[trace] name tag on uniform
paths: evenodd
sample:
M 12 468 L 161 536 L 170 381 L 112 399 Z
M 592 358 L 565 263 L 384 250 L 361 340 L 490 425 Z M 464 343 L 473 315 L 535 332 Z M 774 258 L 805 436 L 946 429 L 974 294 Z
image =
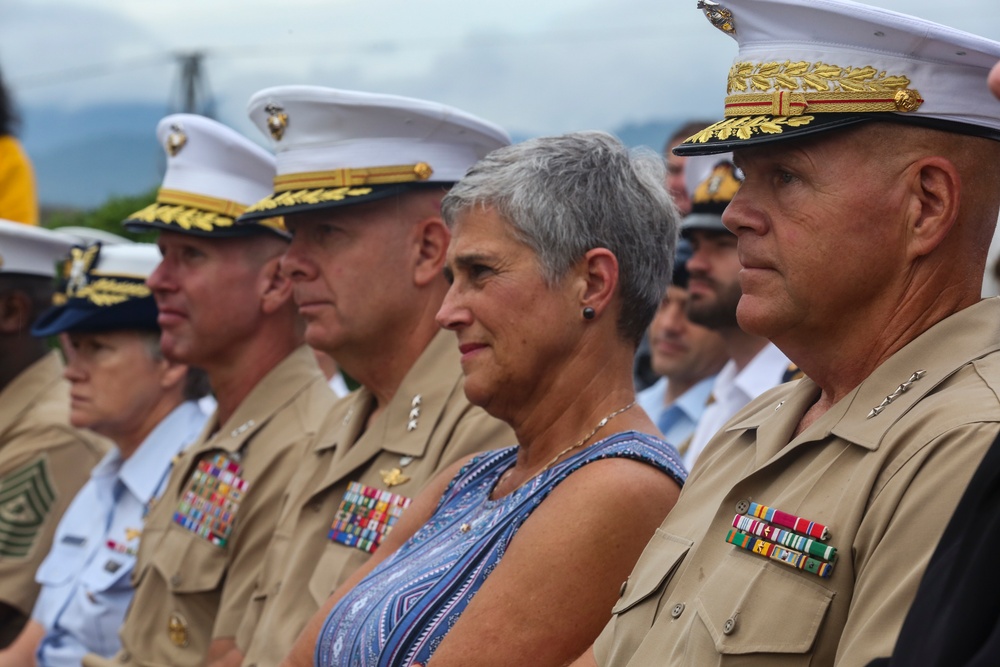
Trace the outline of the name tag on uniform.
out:
M 385 536 L 412 501 L 408 497 L 364 485 L 357 482 L 351 482 L 341 502 L 328 536 L 332 541 L 360 549 L 368 553 L 373 553 L 378 547 Z
M 81 546 L 85 544 L 86 538 L 82 536 L 64 535 L 61 540 L 61 543 L 66 544 L 72 546 Z
M 242 476 L 242 467 L 237 460 L 225 453 L 219 453 L 213 457 L 200 460 L 184 488 L 174 514 L 174 522 L 216 546 L 223 547 L 227 544 L 241 502 L 250 485 Z

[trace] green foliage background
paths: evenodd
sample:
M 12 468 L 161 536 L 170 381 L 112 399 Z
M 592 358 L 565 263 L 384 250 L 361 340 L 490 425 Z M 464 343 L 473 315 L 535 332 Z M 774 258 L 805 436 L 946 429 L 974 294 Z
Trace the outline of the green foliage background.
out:
M 126 218 L 154 202 L 157 190 L 153 189 L 146 193 L 138 195 L 113 197 L 97 208 L 83 211 L 61 210 L 52 211 L 43 216 L 43 225 L 49 228 L 56 228 L 70 226 L 80 226 L 103 230 L 135 241 L 146 242 L 155 242 L 156 232 L 135 233 L 125 230 L 122 224 Z

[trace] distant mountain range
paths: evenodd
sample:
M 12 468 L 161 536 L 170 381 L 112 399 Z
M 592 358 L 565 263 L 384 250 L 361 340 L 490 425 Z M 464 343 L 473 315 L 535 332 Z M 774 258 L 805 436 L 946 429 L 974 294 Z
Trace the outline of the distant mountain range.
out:
M 98 206 L 112 196 L 141 194 L 155 188 L 162 179 L 164 160 L 161 148 L 157 144 L 154 132 L 157 123 L 167 112 L 162 106 L 150 104 L 111 104 L 68 111 L 49 107 L 28 107 L 21 110 L 24 120 L 22 140 L 35 168 L 41 204 L 48 208 L 69 208 L 88 209 Z M 670 132 L 681 123 L 677 119 L 629 124 L 611 131 L 630 147 L 644 145 L 659 151 Z M 534 135 L 516 132 L 514 139 L 520 141 Z

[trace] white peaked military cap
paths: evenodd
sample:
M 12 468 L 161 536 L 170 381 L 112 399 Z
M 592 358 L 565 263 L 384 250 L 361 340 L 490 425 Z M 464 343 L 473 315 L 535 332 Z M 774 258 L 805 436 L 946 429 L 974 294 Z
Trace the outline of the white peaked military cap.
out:
M 725 119 L 694 135 L 673 150 L 679 155 L 728 151 L 740 147 L 799 137 L 872 120 L 901 122 L 1000 140 L 1000 102 L 989 92 L 986 81 L 989 70 L 1000 58 L 1000 43 L 910 16 L 845 0 L 699 0 L 698 5 L 712 25 L 737 40 L 739 52 L 728 74 Z
M 475 162 L 494 150 L 510 143 L 509 135 L 499 126 L 444 104 L 403 97 L 309 86 L 289 86 L 264 89 L 251 98 L 248 111 L 251 119 L 272 142 L 278 162 L 273 194 L 250 208 L 240 221 L 371 201 L 413 189 L 457 182 Z
M 123 224 L 131 231 L 156 229 L 208 237 L 244 236 L 260 232 L 272 233 L 288 238 L 281 220 L 262 219 L 253 225 L 234 226 L 234 220 L 249 206 L 270 194 L 275 171 L 274 158 L 270 153 L 230 128 L 214 120 L 194 114 L 173 114 L 162 119 L 157 126 L 157 139 L 166 152 L 166 172 L 155 203 L 129 216 Z
M 63 292 L 54 301 L 58 304 L 41 315 L 32 328 L 32 334 L 36 336 L 48 336 L 66 331 L 157 330 L 157 308 L 150 289 L 146 285 L 146 280 L 161 261 L 161 253 L 156 245 L 145 243 L 130 243 L 105 246 L 99 241 L 88 245 L 73 247 L 65 264 Z
M 130 244 L 134 241 L 101 229 L 79 226 L 65 226 L 56 228 L 53 230 L 61 234 L 68 234 L 81 240 L 78 243 L 90 243 L 98 241 L 104 246 L 126 244 Z
M 0 274 L 18 274 L 54 278 L 57 274 L 57 265 L 66 255 L 74 244 L 79 242 L 77 238 L 40 227 L 0 219 Z

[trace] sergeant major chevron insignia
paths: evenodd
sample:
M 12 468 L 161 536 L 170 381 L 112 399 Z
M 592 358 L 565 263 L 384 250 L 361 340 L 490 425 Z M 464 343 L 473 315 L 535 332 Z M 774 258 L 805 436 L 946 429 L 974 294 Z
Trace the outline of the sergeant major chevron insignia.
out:
M 49 475 L 46 459 L 40 458 L 0 478 L 0 557 L 22 558 L 28 555 L 41 528 L 56 498 L 56 493 Z

